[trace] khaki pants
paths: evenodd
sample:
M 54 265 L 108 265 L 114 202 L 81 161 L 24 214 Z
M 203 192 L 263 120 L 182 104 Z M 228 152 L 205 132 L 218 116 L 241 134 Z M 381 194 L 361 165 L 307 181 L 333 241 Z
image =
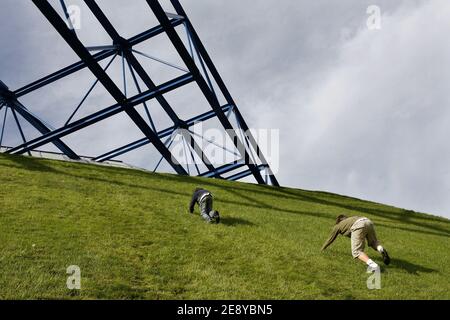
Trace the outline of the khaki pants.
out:
M 361 218 L 354 223 L 351 228 L 351 243 L 352 255 L 355 259 L 364 251 L 365 245 L 366 238 L 369 246 L 376 250 L 379 243 L 377 239 L 373 223 L 369 219 L 365 218 Z

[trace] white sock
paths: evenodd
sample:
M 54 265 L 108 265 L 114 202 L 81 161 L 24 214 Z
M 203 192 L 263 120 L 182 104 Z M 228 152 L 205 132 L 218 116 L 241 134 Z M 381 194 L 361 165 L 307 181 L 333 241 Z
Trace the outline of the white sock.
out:
M 374 268 L 378 267 L 378 264 L 373 261 L 374 260 L 369 259 L 366 263 L 367 265 Z
M 377 251 L 381 253 L 384 251 L 384 248 L 380 245 L 377 246 Z

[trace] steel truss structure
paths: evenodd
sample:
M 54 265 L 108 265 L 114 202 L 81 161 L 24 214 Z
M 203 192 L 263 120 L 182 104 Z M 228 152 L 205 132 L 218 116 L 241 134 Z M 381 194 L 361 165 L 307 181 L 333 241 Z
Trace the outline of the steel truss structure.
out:
M 0 81 L 0 111 L 4 112 L 0 141 L 1 147 L 5 128 L 6 117 L 8 113 L 16 123 L 22 143 L 5 151 L 11 154 L 26 154 L 51 142 L 65 156 L 74 160 L 80 159 L 79 155 L 61 139 L 120 113 L 126 114 L 143 134 L 142 138 L 105 153 L 95 156 L 94 161 L 102 162 L 116 158 L 126 153 L 149 144 L 153 145 L 162 157 L 154 169 L 155 171 L 164 158 L 179 175 L 193 175 L 233 180 L 238 180 L 248 176 L 253 176 L 257 183 L 279 185 L 277 180 L 249 128 L 184 10 L 178 0 L 170 0 L 174 13 L 165 12 L 158 0 L 146 0 L 150 15 L 152 11 L 160 24 L 128 39 L 122 37 L 99 6 L 95 0 L 84 0 L 84 2 L 112 40 L 112 45 L 103 45 L 95 47 L 86 47 L 79 39 L 76 31 L 47 0 L 31 0 L 37 8 L 81 60 L 75 63 L 13 91 Z M 58 128 L 53 128 L 20 102 L 19 98 L 86 68 L 97 78 L 92 86 L 75 109 L 64 125 Z M 194 138 L 195 133 L 190 129 L 197 123 L 207 121 L 214 118 L 218 120 L 234 145 L 232 152 L 240 156 L 237 160 L 215 167 Z M 163 95 L 194 82 L 209 104 L 211 110 L 188 119 L 181 119 Z M 187 68 L 180 67 L 136 50 L 135 46 L 156 36 L 165 33 Z M 114 104 L 82 118 L 72 121 L 75 114 L 98 83 L 102 85 L 114 99 Z M 161 84 L 155 84 L 136 57 L 139 54 L 183 71 L 183 75 Z M 194 155 L 200 159 L 205 170 L 201 170 L 195 165 L 196 171 L 189 169 L 189 163 L 183 166 L 171 152 L 170 147 L 173 141 L 174 133 L 181 133 L 186 152 L 194 159 Z M 173 125 L 157 132 L 146 103 L 154 99 L 170 118 Z M 122 57 L 124 89 L 120 89 L 118 84 L 105 72 L 116 56 Z M 36 138 L 27 141 L 19 119 L 34 127 L 41 135 Z M 127 66 L 139 93 L 128 98 L 125 76 Z M 183 41 L 175 28 L 183 28 L 188 40 L 188 46 Z M 143 105 L 148 116 L 146 120 L 136 109 L 137 105 Z M 66 5 L 63 0 L 59 0 L 66 18 L 70 21 Z M 217 96 L 218 90 L 227 103 L 221 105 Z M 111 59 L 106 67 L 102 68 L 99 63 L 107 58 Z M 138 79 L 147 87 L 141 89 Z

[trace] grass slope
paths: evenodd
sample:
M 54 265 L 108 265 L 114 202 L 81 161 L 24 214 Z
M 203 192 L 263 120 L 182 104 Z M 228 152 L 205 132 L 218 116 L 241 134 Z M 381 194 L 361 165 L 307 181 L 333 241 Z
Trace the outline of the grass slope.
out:
M 266 299 L 450 299 L 449 275 L 450 271 L 449 250 L 450 224 L 448 220 L 334 194 L 162 174 L 151 174 L 139 171 L 15 156 L 0 155 L 0 299 L 60 298 L 165 299 L 241 299 L 245 298 Z M 324 254 L 320 250 L 337 214 L 365 215 L 375 222 L 378 235 L 393 256 L 391 267 L 383 268 L 381 290 L 367 290 L 365 267 L 351 258 L 349 239 L 341 237 Z M 187 213 L 187 206 L 195 186 L 203 186 L 214 192 L 216 205 L 223 217 L 221 225 L 208 225 L 201 220 L 197 208 L 195 216 Z M 70 292 L 66 287 L 66 268 L 70 265 L 80 265 L 82 276 L 82 290 Z M 382 262 L 374 251 L 368 251 L 377 262 Z

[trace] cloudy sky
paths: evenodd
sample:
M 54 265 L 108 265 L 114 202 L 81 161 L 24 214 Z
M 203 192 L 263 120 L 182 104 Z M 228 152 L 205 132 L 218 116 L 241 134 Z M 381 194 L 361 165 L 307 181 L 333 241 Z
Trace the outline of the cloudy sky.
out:
M 370 0 L 313 0 L 246 1 L 238 0 L 184 0 L 182 3 L 248 123 L 252 128 L 272 128 L 280 130 L 280 167 L 278 177 L 282 185 L 307 189 L 324 190 L 390 204 L 400 207 L 450 217 L 450 146 L 448 142 L 450 118 L 448 85 L 450 76 L 450 2 L 446 0 Z M 1 0 L 0 15 L 1 26 L 0 79 L 13 90 L 78 60 L 73 53 L 29 0 Z M 23 103 L 55 127 L 63 124 L 93 80 L 88 70 L 20 99 Z M 94 155 L 142 136 L 125 117 L 117 116 L 105 126 L 93 128 L 65 139 L 81 154 Z M 97 0 L 99 4 L 123 36 L 129 37 L 157 24 L 144 0 Z M 66 3 L 80 5 L 82 28 L 77 32 L 85 45 L 107 45 L 111 42 L 81 2 L 74 0 Z M 184 93 L 166 97 L 184 118 L 209 109 L 204 101 L 196 100 L 195 107 L 185 107 L 196 92 L 193 86 L 185 89 Z M 178 64 L 183 64 L 163 38 L 141 46 L 140 50 Z M 100 86 L 94 92 L 75 119 L 111 104 L 112 100 Z M 122 159 L 144 166 L 156 159 L 152 147 L 147 147 Z M 146 66 L 158 84 L 176 75 L 176 71 L 155 64 Z M 366 23 L 369 17 L 367 9 L 372 4 L 381 9 L 380 29 L 369 30 Z M 150 108 L 161 129 L 168 121 L 157 108 Z M 109 70 L 111 76 L 120 75 L 120 57 Z M 17 136 L 6 131 L 5 144 L 15 144 Z M 26 128 L 26 134 L 33 137 L 32 129 Z M 164 8 L 171 12 L 169 4 L 164 2 Z M 51 0 L 56 9 L 59 1 Z M 6 127 L 13 132 L 13 123 Z

